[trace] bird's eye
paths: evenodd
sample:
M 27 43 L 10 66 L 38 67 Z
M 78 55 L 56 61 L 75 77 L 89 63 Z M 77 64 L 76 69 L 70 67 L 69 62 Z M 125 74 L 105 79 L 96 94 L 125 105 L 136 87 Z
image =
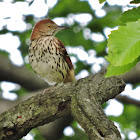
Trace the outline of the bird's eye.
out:
M 49 25 L 46 27 L 50 28 L 52 26 Z

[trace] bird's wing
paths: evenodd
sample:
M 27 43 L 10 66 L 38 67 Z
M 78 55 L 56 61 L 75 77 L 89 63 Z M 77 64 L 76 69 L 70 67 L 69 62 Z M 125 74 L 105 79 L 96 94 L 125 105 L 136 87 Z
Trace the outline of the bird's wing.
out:
M 56 44 L 60 47 L 58 48 L 60 52 L 60 55 L 62 55 L 64 59 L 67 63 L 70 69 L 73 69 L 73 65 L 67 52 L 64 45 L 63 44 L 58 38 Z

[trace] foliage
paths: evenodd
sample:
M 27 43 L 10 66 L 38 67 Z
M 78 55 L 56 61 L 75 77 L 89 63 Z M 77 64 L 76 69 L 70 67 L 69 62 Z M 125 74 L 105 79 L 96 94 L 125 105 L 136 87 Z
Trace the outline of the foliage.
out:
M 140 56 L 140 36 L 139 32 L 140 26 L 140 7 L 132 9 L 122 13 L 122 6 L 115 5 L 111 6 L 104 0 L 99 0 L 100 4 L 104 2 L 102 9 L 107 13 L 104 16 L 100 17 L 96 14 L 96 10 L 92 8 L 88 1 L 81 0 L 58 0 L 54 7 L 50 8 L 48 12 L 44 17 L 38 18 L 31 14 L 22 14 L 23 20 L 27 26 L 29 25 L 33 27 L 36 21 L 49 17 L 50 19 L 59 18 L 64 18 L 65 24 L 68 24 L 72 20 L 70 29 L 60 32 L 56 35 L 66 46 L 70 46 L 73 48 L 80 46 L 82 46 L 85 52 L 89 55 L 88 51 L 92 50 L 96 51 L 96 57 L 104 57 L 107 53 L 106 48 L 109 47 L 108 56 L 105 57 L 110 63 L 107 69 L 107 76 L 118 75 L 122 74 L 128 71 L 135 66 L 140 59 L 139 54 Z M 111 116 L 110 119 L 117 122 L 121 125 L 121 129 L 122 133 L 124 133 L 127 139 L 128 134 L 125 130 L 130 129 L 136 132 L 139 137 L 140 135 L 140 126 L 139 119 L 140 115 L 137 107 L 129 105 L 124 105 L 124 111 L 122 115 L 118 117 Z M 24 60 L 28 54 L 29 40 L 32 28 L 28 28 L 24 31 L 20 32 L 15 30 L 16 31 L 11 31 L 5 26 L 0 30 L 0 34 L 3 35 L 10 32 L 13 35 L 18 37 L 21 43 L 18 49 L 21 53 Z M 76 54 L 70 54 L 70 56 L 74 56 L 77 60 L 75 64 L 76 66 L 75 71 L 77 75 L 84 69 L 90 73 L 94 72 L 92 70 L 94 63 L 88 63 L 87 61 L 83 61 L 78 58 Z M 79 136 L 81 140 L 85 140 L 87 139 L 83 131 L 77 127 L 77 122 L 74 121 L 71 125 L 74 129 L 75 135 L 71 137 L 65 136 L 62 137 L 62 140 L 74 139 L 78 139 Z M 90 38 L 92 37 L 85 38 L 84 33 L 85 29 L 90 29 L 90 35 L 93 33 L 100 33 L 105 39 L 99 42 Z M 85 13 L 89 14 L 92 18 L 89 22 L 83 25 L 73 17 L 76 15 L 85 14 Z M 112 31 L 107 44 L 107 37 L 105 33 L 105 28 L 113 28 L 117 26 L 119 26 L 118 30 Z M 0 55 L 4 55 L 8 58 L 10 54 L 6 51 L 0 50 Z M 22 88 L 15 92 L 20 96 L 26 93 Z M 35 129 L 33 132 L 36 134 L 35 139 L 43 139 Z M 14 0 L 13 5 L 20 1 L 21 3 L 28 2 L 25 0 Z M 33 0 L 28 3 L 30 7 L 34 5 L 35 0 Z M 130 3 L 139 3 L 139 0 L 134 0 Z M 24 61 L 24 65 L 25 65 L 30 69 L 29 65 Z M 5 19 L 7 23 L 9 18 Z M 14 17 L 8 17 L 12 19 Z
M 138 59 L 140 58 L 136 59 L 131 63 L 125 65 L 119 66 L 115 66 L 110 64 L 107 69 L 107 72 L 106 77 L 108 77 L 114 75 L 120 75 L 125 73 L 126 72 L 127 72 L 132 68 L 138 63 L 140 59 Z
M 73 121 L 71 125 L 72 129 L 73 127 L 74 135 L 70 136 L 66 136 L 64 135 L 61 140 L 79 140 L 79 138 L 82 140 L 88 140 L 87 136 L 82 129 L 78 127 L 78 123 L 75 121 Z
M 120 20 L 124 23 L 130 22 L 133 21 L 137 21 L 140 17 L 140 7 L 136 8 L 134 8 L 130 10 L 124 12 L 120 18 Z
M 34 139 L 35 140 L 45 140 L 45 138 L 43 138 L 43 135 L 42 137 L 37 129 L 33 129 L 30 131 L 30 135 L 32 135 Z M 21 140 L 23 140 L 22 138 Z
M 136 4 L 140 3 L 140 1 L 138 0 L 134 0 L 130 2 L 131 4 L 135 3 Z
M 99 0 L 100 3 L 102 3 L 106 1 L 107 0 Z
M 140 124 L 139 119 L 140 115 L 139 108 L 133 105 L 124 105 L 124 110 L 122 114 L 118 117 L 111 116 L 109 117 L 112 121 L 112 118 L 115 122 L 119 122 L 121 130 L 121 131 L 124 135 L 125 133 L 126 139 L 130 139 L 126 136 L 130 133 L 129 132 L 133 131 L 137 133 L 139 138 L 140 134 Z
M 110 76 L 123 74 L 128 71 L 132 68 L 139 62 L 140 50 L 140 37 L 139 33 L 140 25 L 140 17 L 139 15 L 140 11 L 140 7 L 127 11 L 122 14 L 121 21 L 127 25 L 123 26 L 120 26 L 117 31 L 113 31 L 109 37 L 108 42 L 108 46 L 109 50 L 108 53 L 108 57 L 105 58 L 110 62 L 110 66 L 108 66 L 107 71 L 106 77 Z

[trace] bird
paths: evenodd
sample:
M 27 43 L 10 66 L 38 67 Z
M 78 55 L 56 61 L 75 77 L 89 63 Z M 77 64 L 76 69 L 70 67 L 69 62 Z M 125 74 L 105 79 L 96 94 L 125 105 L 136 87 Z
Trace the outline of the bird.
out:
M 31 42 L 29 48 L 29 62 L 32 68 L 36 74 L 42 78 L 50 85 L 55 85 L 63 83 L 72 82 L 76 81 L 75 80 L 75 77 L 74 68 L 71 60 L 68 54 L 64 45 L 55 35 L 57 32 L 63 29 L 68 29 L 69 27 L 64 26 L 60 26 L 58 25 L 53 21 L 49 19 L 45 19 L 36 23 L 32 31 L 30 39 Z

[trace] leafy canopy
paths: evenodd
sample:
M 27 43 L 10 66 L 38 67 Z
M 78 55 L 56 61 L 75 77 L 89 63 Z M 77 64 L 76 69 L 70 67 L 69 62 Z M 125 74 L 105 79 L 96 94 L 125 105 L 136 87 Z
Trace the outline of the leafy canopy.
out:
M 110 64 L 107 69 L 107 72 L 106 77 L 123 74 L 128 71 L 135 66 L 140 59 L 139 60 L 140 52 L 140 7 L 136 8 L 132 8 L 134 9 L 127 11 L 123 13 L 120 19 L 124 24 L 125 22 L 125 27 L 124 25 L 119 27 L 118 30 L 113 31 L 110 35 L 108 41 L 108 49 L 109 47 L 108 55 L 106 58 L 110 63 Z

